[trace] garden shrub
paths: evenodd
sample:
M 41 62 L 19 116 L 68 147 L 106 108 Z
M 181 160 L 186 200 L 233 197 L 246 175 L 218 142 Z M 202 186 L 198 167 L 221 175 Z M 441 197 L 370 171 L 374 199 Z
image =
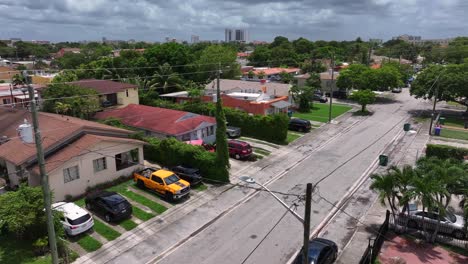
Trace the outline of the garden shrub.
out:
M 431 157 L 437 157 L 440 159 L 447 159 L 451 158 L 459 160 L 463 160 L 464 156 L 468 156 L 468 149 L 455 147 L 446 145 L 441 145 L 427 144 L 426 149 L 426 156 Z

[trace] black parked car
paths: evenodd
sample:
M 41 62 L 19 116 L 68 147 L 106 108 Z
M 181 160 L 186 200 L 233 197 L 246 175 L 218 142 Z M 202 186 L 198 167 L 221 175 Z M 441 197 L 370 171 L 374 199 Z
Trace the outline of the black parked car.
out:
M 308 263 L 313 264 L 329 264 L 334 263 L 337 257 L 338 249 L 336 244 L 332 241 L 326 239 L 320 238 L 316 238 L 309 241 Z M 303 251 L 301 250 L 295 259 L 293 263 L 296 264 L 302 264 L 302 257 Z
M 328 100 L 326 96 L 325 96 L 317 93 L 313 95 L 312 100 L 321 102 L 322 103 L 326 103 Z
M 301 119 L 297 118 L 294 118 L 290 119 L 288 128 L 291 130 L 294 130 L 302 132 L 307 132 L 311 130 L 311 124 L 309 120 Z
M 87 196 L 85 199 L 86 208 L 91 211 L 93 211 L 97 214 L 101 215 L 107 222 L 116 221 L 126 218 L 130 217 L 132 213 L 132 205 L 123 197 L 116 192 L 112 192 L 102 191 Z
M 199 169 L 193 168 L 192 167 L 179 165 L 179 166 L 174 167 L 170 170 L 172 171 L 176 174 L 182 179 L 188 181 L 191 185 L 195 185 L 200 183 L 202 180 Z

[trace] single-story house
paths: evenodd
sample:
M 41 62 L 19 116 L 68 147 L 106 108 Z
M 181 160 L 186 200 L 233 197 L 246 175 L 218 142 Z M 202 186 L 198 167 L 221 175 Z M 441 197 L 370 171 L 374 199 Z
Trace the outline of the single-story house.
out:
M 214 117 L 200 115 L 188 112 L 156 107 L 141 105 L 131 104 L 123 108 L 109 110 L 97 113 L 94 118 L 102 120 L 110 118 L 118 118 L 124 125 L 144 131 L 146 136 L 153 136 L 159 138 L 163 138 L 174 137 L 181 141 L 202 140 L 206 143 L 211 143 L 215 142 L 216 136 L 216 121 Z
M 28 105 L 29 98 L 29 94 L 27 90 L 22 90 L 21 87 L 14 87 L 12 84 L 8 83 L 3 83 L 1 84 L 0 85 L 0 106 L 5 105 L 9 105 L 7 106 L 11 107 L 13 106 L 10 104 L 15 104 L 16 107 L 27 107 Z M 39 99 L 39 95 L 35 90 L 35 97 L 37 101 Z M 34 88 L 37 88 L 37 85 L 33 85 Z
M 254 68 L 245 67 L 243 68 L 242 69 L 242 79 L 244 80 L 257 81 L 264 80 L 277 81 L 281 81 L 281 73 L 285 72 L 293 76 L 297 75 L 301 72 L 299 68 L 283 68 L 277 67 L 273 68 L 263 67 L 262 68 L 258 67 Z M 249 72 L 253 72 L 253 75 L 249 76 Z
M 74 53 L 76 54 L 81 53 L 81 49 L 79 48 L 62 48 L 55 54 L 55 58 L 59 58 L 64 56 L 65 53 Z
M 107 107 L 113 106 L 124 107 L 130 104 L 139 104 L 138 89 L 137 85 L 119 82 L 107 80 L 87 79 L 77 81 L 68 83 L 80 87 L 92 89 L 99 93 L 100 103 L 101 101 L 102 106 Z
M 122 176 L 128 176 L 143 167 L 143 148 L 144 142 L 128 138 L 134 132 L 127 130 L 113 127 L 72 117 L 48 113 L 39 112 L 38 116 L 42 139 L 42 143 L 45 155 L 45 169 L 49 177 L 49 184 L 52 191 L 54 201 L 64 200 L 68 195 L 77 196 L 85 193 L 87 188 L 102 183 L 114 180 Z M 0 171 L 6 172 L 6 179 L 10 187 L 17 187 L 21 182 L 25 182 L 32 186 L 40 186 L 40 176 L 31 124 L 31 113 L 20 109 L 0 107 Z
M 339 75 L 339 72 L 335 71 L 332 76 L 331 70 L 326 72 L 324 72 L 320 73 L 321 87 L 321 91 L 325 93 L 329 93 L 332 87 L 333 91 L 338 91 L 339 89 L 336 85 L 337 79 Z M 310 75 L 311 74 L 308 73 L 300 75 L 293 77 L 297 80 L 297 84 L 299 88 L 305 86 L 306 81 L 309 77 L 310 79 Z

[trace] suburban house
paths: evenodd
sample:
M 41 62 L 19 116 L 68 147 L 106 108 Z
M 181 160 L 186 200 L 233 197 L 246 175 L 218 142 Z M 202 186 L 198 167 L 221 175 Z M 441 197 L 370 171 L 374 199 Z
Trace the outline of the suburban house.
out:
M 332 76 L 331 70 L 329 71 L 320 73 L 321 87 L 321 91 L 325 93 L 329 93 L 332 88 L 334 92 L 335 91 L 341 90 L 336 86 L 336 82 L 339 75 L 339 72 L 335 71 Z M 305 84 L 307 79 L 310 78 L 310 74 L 306 73 L 306 74 L 299 75 L 294 77 L 297 81 L 297 83 L 298 87 L 303 87 Z
M 244 111 L 252 114 L 261 115 L 265 115 L 279 113 L 287 113 L 289 108 L 291 105 L 291 99 L 289 96 L 290 85 L 288 84 L 269 82 L 257 82 L 236 80 L 220 79 L 220 89 L 223 106 L 229 107 Z M 206 85 L 202 100 L 206 102 L 216 102 L 216 81 L 213 81 Z M 160 95 L 159 97 L 171 99 L 178 103 L 182 103 L 191 100 L 187 92 L 177 92 L 173 93 Z
M 77 196 L 83 194 L 87 188 L 98 184 L 117 179 L 121 176 L 128 176 L 143 167 L 143 148 L 144 142 L 128 138 L 132 131 L 113 127 L 72 117 L 53 114 L 49 113 L 39 112 L 38 116 L 42 139 L 42 143 L 45 154 L 45 168 L 49 178 L 49 183 L 53 193 L 54 201 L 64 200 L 67 196 Z M 0 171 L 7 175 L 6 180 L 11 187 L 17 187 L 21 182 L 25 182 L 32 186 L 40 186 L 40 176 L 37 161 L 37 156 L 31 124 L 31 112 L 20 109 L 0 107 Z
M 137 85 L 119 82 L 107 80 L 87 79 L 71 82 L 68 84 L 95 90 L 99 95 L 100 102 L 103 107 L 112 107 L 110 106 L 124 107 L 130 104 L 139 104 L 138 89 Z
M 0 84 L 0 106 L 4 105 L 8 105 L 11 107 L 13 106 L 10 104 L 15 104 L 16 107 L 26 107 L 28 106 L 29 96 L 27 89 L 21 89 L 21 87 L 16 87 L 9 83 L 4 83 Z M 39 95 L 35 90 L 35 97 L 37 101 L 39 99 Z M 34 88 L 37 88 L 37 85 L 33 85 Z
M 251 66 L 246 66 L 248 67 L 243 67 L 241 68 L 242 74 L 242 80 L 257 81 L 264 80 L 277 81 L 281 81 L 281 74 L 285 72 L 293 76 L 294 76 L 300 73 L 300 69 L 298 68 L 282 68 L 276 67 L 277 68 L 260 67 L 262 68 L 258 67 L 255 68 Z M 248 74 L 251 72 L 252 75 Z
M 81 49 L 79 48 L 62 48 L 55 54 L 55 58 L 59 58 L 64 56 L 65 53 L 80 53 L 81 51 Z
M 169 109 L 142 105 L 131 104 L 123 108 L 109 110 L 97 113 L 94 118 L 102 120 L 110 118 L 118 118 L 124 125 L 138 129 L 144 132 L 146 136 L 151 136 L 159 138 L 163 138 L 174 137 L 181 141 L 202 140 L 206 143 L 213 143 L 216 138 L 215 134 L 216 130 L 216 121 L 214 117 L 205 116 L 187 112 Z

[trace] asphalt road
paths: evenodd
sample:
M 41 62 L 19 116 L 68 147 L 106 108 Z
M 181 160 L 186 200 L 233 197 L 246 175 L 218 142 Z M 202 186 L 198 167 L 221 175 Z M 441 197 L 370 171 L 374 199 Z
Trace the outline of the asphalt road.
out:
M 289 213 L 285 214 L 286 210 L 266 192 L 259 192 L 256 196 L 221 218 L 158 261 L 158 263 L 221 263 L 225 264 L 234 263 L 285 263 L 302 244 L 302 224 Z M 293 194 L 303 194 L 307 182 L 315 183 L 327 175 L 330 175 L 319 184 L 319 194 L 335 204 L 368 169 L 382 151 L 402 129 L 404 122 L 409 118 L 409 114 L 421 109 L 426 109 L 427 105 L 409 96 L 408 90 L 404 89 L 403 93 L 395 95 L 395 100 L 389 100 L 369 107 L 375 113 L 309 156 L 279 179 L 269 185 L 270 189 Z M 311 230 L 315 229 L 334 207 L 320 198 L 315 193 L 312 204 Z M 296 197 L 291 195 L 282 197 L 289 204 L 295 203 Z M 298 213 L 302 216 L 304 210 L 303 205 L 299 204 L 297 208 Z

